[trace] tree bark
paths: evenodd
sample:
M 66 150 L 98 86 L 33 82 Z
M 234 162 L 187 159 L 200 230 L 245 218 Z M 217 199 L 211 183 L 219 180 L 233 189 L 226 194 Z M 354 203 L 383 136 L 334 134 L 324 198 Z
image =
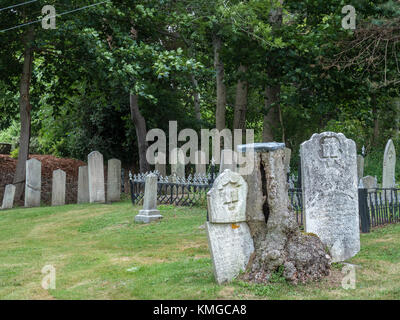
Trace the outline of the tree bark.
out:
M 233 129 L 246 129 L 246 118 L 247 104 L 248 86 L 248 82 L 245 80 L 239 79 L 237 83 L 236 92 L 235 104 L 234 109 L 234 120 Z M 238 69 L 239 73 L 239 77 L 242 77 L 247 71 L 248 67 L 241 64 Z
M 193 89 L 194 107 L 195 112 L 195 116 L 197 120 L 201 120 L 200 103 L 200 96 L 198 88 L 198 82 L 195 76 L 191 74 L 191 78 L 194 89 Z
M 131 119 L 135 127 L 138 142 L 139 160 L 140 172 L 144 173 L 150 171 L 150 167 L 147 161 L 146 156 L 146 152 L 148 145 L 146 140 L 146 136 L 147 132 L 145 119 L 140 112 L 138 102 L 138 96 L 130 94 L 130 103 Z
M 30 96 L 29 96 L 32 73 L 33 57 L 33 52 L 32 43 L 34 39 L 34 28 L 29 26 L 24 37 L 24 61 L 20 84 L 20 97 L 19 101 L 20 113 L 21 128 L 19 146 L 19 151 L 17 164 L 13 182 L 16 187 L 15 196 L 15 200 L 21 200 L 24 193 L 24 187 L 26 171 L 26 164 L 29 154 L 29 149 L 31 130 L 31 111 Z
M 222 41 L 217 35 L 213 35 L 214 59 L 214 66 L 216 73 L 216 84 L 217 94 L 216 117 L 216 127 L 219 131 L 226 127 L 225 119 L 226 107 L 226 87 L 224 83 L 224 65 L 220 57 L 220 52 L 222 45 Z

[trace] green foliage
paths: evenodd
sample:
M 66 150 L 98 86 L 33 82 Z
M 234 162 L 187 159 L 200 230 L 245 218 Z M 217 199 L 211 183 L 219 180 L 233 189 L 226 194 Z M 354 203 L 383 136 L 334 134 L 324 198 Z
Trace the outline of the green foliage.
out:
M 19 152 L 19 148 L 15 148 L 15 149 L 11 151 L 10 156 L 15 159 L 18 159 Z

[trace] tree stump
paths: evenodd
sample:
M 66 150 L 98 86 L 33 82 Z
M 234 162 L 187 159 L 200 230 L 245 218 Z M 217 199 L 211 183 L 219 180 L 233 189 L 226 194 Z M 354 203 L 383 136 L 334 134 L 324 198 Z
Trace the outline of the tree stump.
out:
M 255 250 L 248 264 L 246 272 L 242 277 L 246 280 L 261 283 L 268 282 L 272 274 L 283 267 L 283 275 L 285 279 L 293 283 L 315 280 L 330 274 L 330 263 L 331 259 L 322 242 L 316 235 L 302 233 L 297 223 L 295 214 L 289 202 L 287 176 L 285 170 L 285 159 L 284 144 L 270 143 L 254 144 L 254 169 L 252 174 L 243 176 L 248 184 L 248 190 L 246 214 L 246 218 L 250 228 Z M 246 144 L 244 149 L 239 146 L 239 150 L 246 150 Z

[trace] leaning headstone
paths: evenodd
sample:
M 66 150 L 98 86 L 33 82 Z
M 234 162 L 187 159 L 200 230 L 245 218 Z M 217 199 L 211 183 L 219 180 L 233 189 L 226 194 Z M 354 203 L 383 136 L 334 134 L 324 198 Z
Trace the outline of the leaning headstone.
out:
M 2 205 L 1 209 L 9 209 L 13 208 L 15 192 L 16 188 L 14 185 L 8 184 L 10 185 L 6 185 L 4 193 Z
M 185 157 L 183 151 L 179 148 L 175 148 L 171 153 L 172 157 L 171 158 L 171 172 L 172 182 L 175 182 L 177 177 L 181 178 L 185 178 L 185 163 L 184 161 Z
M 346 138 L 342 133 L 326 132 L 319 134 L 314 134 L 310 140 L 302 143 L 300 147 L 302 175 L 302 188 L 305 219 L 305 232 L 316 234 L 330 250 L 333 262 L 344 261 L 356 255 L 360 249 L 360 231 L 359 227 L 357 165 L 356 145 L 354 141 Z
M 364 170 L 364 157 L 361 155 L 357 155 L 357 167 L 358 181 L 363 178 Z
M 107 201 L 110 202 L 120 201 L 121 187 L 121 161 L 117 159 L 110 159 L 109 161 L 108 159 L 107 188 Z
M 54 171 L 53 170 L 52 189 L 52 206 L 54 206 L 65 205 L 66 185 L 66 174 L 63 170 L 59 169 Z
M 382 184 L 382 188 L 393 188 L 395 184 L 395 174 L 396 156 L 395 147 L 393 142 L 390 138 L 386 145 L 384 153 L 383 166 Z
M 152 174 L 147 175 L 145 179 L 145 191 L 143 205 L 143 209 L 139 211 L 139 214 L 135 216 L 135 222 L 145 223 L 149 223 L 156 220 L 163 218 L 160 212 L 157 208 L 157 188 L 158 178 L 156 174 L 150 173 Z
M 223 149 L 222 151 L 221 149 L 220 164 L 220 168 L 219 173 L 221 173 L 228 169 L 234 172 L 237 172 L 237 165 L 238 161 L 237 157 L 237 153 L 230 149 Z
M 101 203 L 105 203 L 105 196 L 104 173 L 104 168 L 103 155 L 97 151 L 92 151 L 88 156 L 88 173 L 89 189 L 89 193 L 90 203 L 94 203 L 97 202 Z
M 41 162 L 36 159 L 31 159 L 26 162 L 26 170 L 25 193 L 25 207 L 36 207 L 40 206 L 41 194 Z
M 79 204 L 86 203 L 90 203 L 89 190 L 88 170 L 88 166 L 81 166 L 80 168 L 79 166 L 78 179 L 78 186 L 77 203 Z
M 377 187 L 377 181 L 375 177 L 370 176 L 366 176 L 361 179 L 364 188 L 365 188 L 369 190 L 376 189 Z
M 208 241 L 214 269 L 214 273 L 216 280 L 219 284 L 233 279 L 242 271 L 244 271 L 254 250 L 253 242 L 249 228 L 246 222 L 246 208 L 247 184 L 239 174 L 227 169 L 216 178 L 211 190 L 207 193 L 209 216 L 210 221 L 206 223 Z

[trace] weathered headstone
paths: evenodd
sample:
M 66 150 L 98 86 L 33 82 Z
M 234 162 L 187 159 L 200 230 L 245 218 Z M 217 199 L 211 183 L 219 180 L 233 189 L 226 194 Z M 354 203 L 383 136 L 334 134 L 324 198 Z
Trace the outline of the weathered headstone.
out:
M 35 207 L 40 206 L 41 194 L 41 162 L 36 159 L 31 159 L 26 162 L 26 170 L 25 193 L 25 207 Z
M 89 193 L 88 166 L 81 166 L 80 168 L 79 166 L 78 181 L 78 186 L 77 203 L 80 204 L 85 203 L 89 203 L 90 201 Z
M 1 209 L 9 209 L 13 208 L 15 192 L 16 188 L 14 185 L 8 184 L 10 185 L 6 185 L 4 193 L 2 205 Z
M 325 252 L 323 243 L 318 237 L 304 234 L 300 230 L 296 220 L 296 216 L 290 203 L 288 192 L 287 174 L 285 164 L 285 144 L 272 142 L 270 143 L 257 143 L 250 145 L 238 145 L 238 152 L 246 152 L 246 157 L 249 161 L 252 156 L 247 156 L 253 152 L 253 168 L 251 174 L 243 175 L 248 185 L 249 189 L 247 196 L 246 219 L 250 229 L 254 244 L 255 251 L 244 277 L 247 280 L 263 283 L 267 283 L 274 272 L 283 265 L 283 277 L 289 281 L 295 283 L 318 279 L 325 275 L 329 274 L 329 266 L 330 258 Z
M 382 184 L 382 188 L 393 188 L 395 185 L 395 174 L 396 156 L 395 147 L 393 142 L 390 138 L 386 145 L 384 153 L 383 166 Z
M 365 176 L 367 177 L 363 177 L 361 180 L 364 188 L 371 190 L 376 189 L 377 187 L 377 181 L 375 177 L 369 176 Z
M 364 157 L 361 155 L 357 155 L 357 170 L 358 178 L 357 182 L 358 182 L 363 178 L 364 170 Z
M 229 149 L 223 149 L 222 151 L 221 149 L 220 164 L 220 169 L 219 173 L 225 172 L 223 171 L 227 169 L 228 169 L 234 172 L 237 172 L 237 164 L 238 162 L 237 155 L 233 150 Z
M 92 151 L 88 156 L 88 171 L 89 191 L 89 195 L 90 203 L 94 203 L 97 202 L 101 203 L 105 203 L 105 196 L 104 173 L 104 168 L 103 155 L 97 151 Z
M 301 157 L 303 202 L 305 218 L 305 232 L 316 234 L 330 250 L 333 262 L 343 261 L 352 257 L 360 251 L 360 238 L 358 204 L 357 160 L 356 145 L 354 141 L 346 138 L 342 133 L 325 132 L 320 134 L 314 134 L 311 139 L 301 144 L 300 151 Z
M 152 174 L 147 175 L 145 179 L 145 192 L 144 196 L 143 209 L 139 211 L 139 214 L 135 216 L 135 222 L 145 223 L 149 223 L 156 220 L 163 218 L 160 212 L 157 208 L 157 189 L 158 178 L 156 174 L 150 173 Z
M 206 225 L 208 239 L 214 270 L 214 274 L 217 282 L 221 283 L 232 280 L 235 277 L 242 271 L 244 271 L 254 250 L 254 246 L 249 227 L 246 222 L 246 208 L 247 184 L 239 174 L 227 169 L 217 177 L 207 196 L 210 221 Z
M 66 174 L 63 170 L 59 169 L 54 171 L 53 170 L 52 189 L 52 206 L 54 206 L 65 205 L 66 185 Z
M 196 170 L 196 174 L 203 175 L 207 174 L 206 173 L 206 156 L 204 152 L 202 151 L 196 151 L 195 154 L 196 163 L 195 166 Z
M 110 202 L 120 201 L 121 187 L 121 161 L 117 159 L 110 159 L 109 161 L 108 159 L 107 181 L 107 201 Z
M 184 178 L 185 178 L 185 157 L 183 151 L 179 148 L 175 148 L 171 153 L 172 157 L 171 158 L 171 172 L 172 182 L 175 182 L 177 177 Z
M 284 164 L 285 168 L 285 172 L 288 174 L 290 174 L 290 167 L 291 153 L 291 149 L 286 147 L 284 148 L 285 158 Z

